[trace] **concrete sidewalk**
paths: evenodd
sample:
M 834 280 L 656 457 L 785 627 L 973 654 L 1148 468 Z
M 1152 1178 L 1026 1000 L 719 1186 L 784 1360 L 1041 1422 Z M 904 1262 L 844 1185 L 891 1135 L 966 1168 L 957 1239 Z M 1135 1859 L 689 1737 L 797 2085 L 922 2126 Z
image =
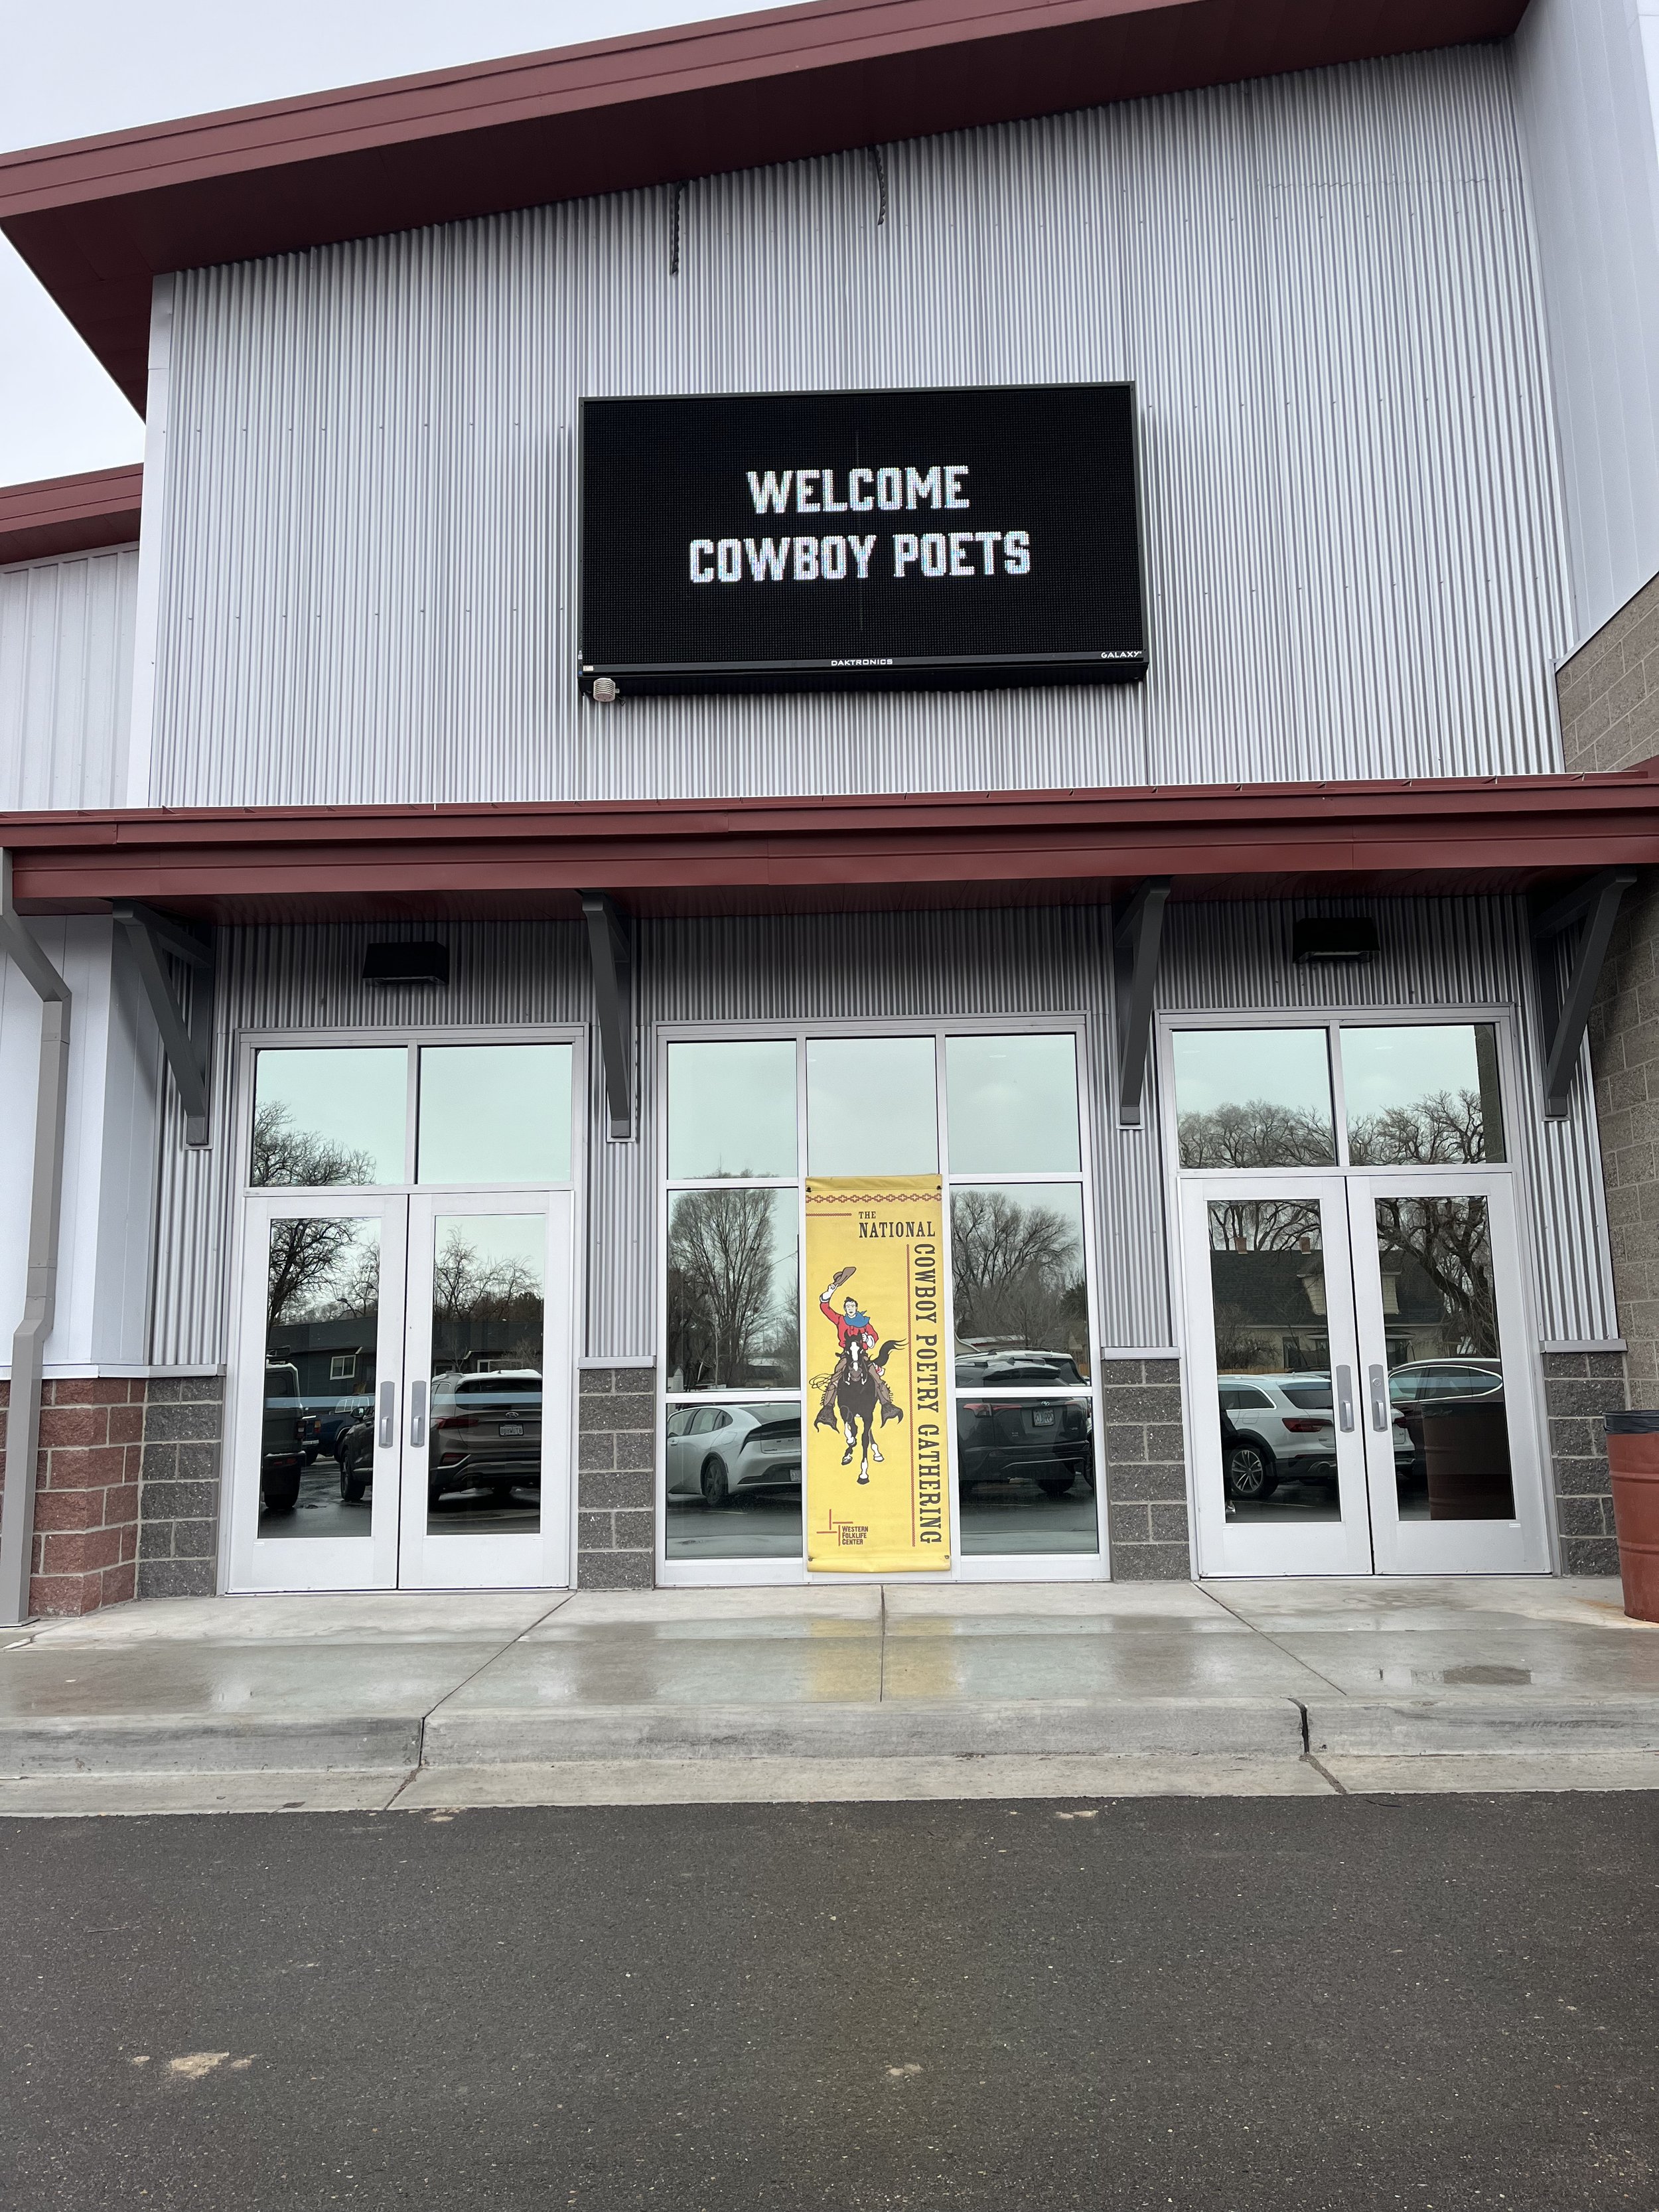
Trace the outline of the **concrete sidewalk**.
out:
M 1363 1790 L 1659 1786 L 1659 1626 L 1629 1621 L 1611 1582 L 1358 1580 L 1159 1584 L 822 1587 L 769 1590 L 269 1596 L 141 1603 L 16 1632 L 0 1650 L 0 1812 L 457 1807 L 487 1804 Z

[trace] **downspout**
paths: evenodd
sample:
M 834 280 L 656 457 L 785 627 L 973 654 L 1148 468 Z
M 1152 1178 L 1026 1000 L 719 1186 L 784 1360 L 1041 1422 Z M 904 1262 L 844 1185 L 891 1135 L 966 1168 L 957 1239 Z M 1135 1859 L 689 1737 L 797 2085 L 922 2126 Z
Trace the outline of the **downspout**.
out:
M 0 1626 L 20 1626 L 27 1620 L 44 1346 L 54 1322 L 65 1130 L 71 994 L 16 912 L 12 894 L 12 855 L 0 848 L 0 951 L 9 955 L 41 1000 L 41 1025 L 25 1303 L 13 1340 L 3 1507 L 0 1510 Z

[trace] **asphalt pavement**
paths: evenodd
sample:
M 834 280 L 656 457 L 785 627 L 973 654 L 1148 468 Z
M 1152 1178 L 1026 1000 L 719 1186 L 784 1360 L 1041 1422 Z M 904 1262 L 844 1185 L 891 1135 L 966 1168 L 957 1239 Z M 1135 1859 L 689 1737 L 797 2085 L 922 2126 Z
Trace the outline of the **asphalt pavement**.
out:
M 489 2212 L 1042 2212 L 1049 2206 L 1186 2212 L 1455 2211 L 1549 2212 L 1659 2205 L 1659 1799 L 1642 1794 L 668 1807 L 0 1821 L 5 1973 L 2 2203 L 54 2212 L 292 2212 L 337 2205 Z

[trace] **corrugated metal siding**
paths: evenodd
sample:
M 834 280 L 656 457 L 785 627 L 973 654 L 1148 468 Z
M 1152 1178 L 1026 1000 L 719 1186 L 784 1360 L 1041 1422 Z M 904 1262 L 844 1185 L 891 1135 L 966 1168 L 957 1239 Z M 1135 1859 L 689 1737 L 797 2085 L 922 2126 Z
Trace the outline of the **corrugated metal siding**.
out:
M 0 810 L 85 809 L 124 803 L 126 747 L 132 688 L 133 629 L 138 558 L 136 547 L 0 568 Z
M 1565 505 L 1578 640 L 1594 633 L 1659 567 L 1659 162 L 1655 105 L 1659 69 L 1659 24 L 1650 6 L 1626 0 L 1532 0 L 1513 43 L 1517 100 L 1547 326 L 1565 487 Z
M 1547 1122 L 1541 1113 L 1540 1012 L 1524 904 L 1516 899 L 1447 898 L 1389 901 L 1172 905 L 1169 908 L 1158 1000 L 1161 1011 L 1467 1006 L 1515 1006 L 1521 1093 L 1505 1099 L 1511 1155 L 1525 1170 L 1535 1297 L 1541 1334 L 1549 1341 L 1603 1340 L 1617 1334 L 1595 1116 L 1585 1048 L 1568 1121 Z M 1352 967 L 1294 967 L 1290 957 L 1291 922 L 1297 914 L 1363 913 L 1378 919 L 1382 952 L 1373 963 Z
M 1164 1346 L 1171 1340 L 1156 1087 L 1143 1131 L 1118 1130 L 1111 1115 L 1110 920 L 1102 908 L 1079 908 L 646 922 L 639 927 L 636 963 L 642 1043 L 639 1142 L 606 1143 L 598 1051 L 590 1055 L 586 1351 L 594 1357 L 649 1355 L 653 1350 L 656 1122 L 654 1034 L 658 1024 L 1078 1013 L 1086 1017 L 1103 1339 L 1118 1346 Z M 1528 1170 L 1540 1316 L 1547 1339 L 1595 1339 L 1613 1334 L 1613 1305 L 1592 1105 L 1581 1085 L 1569 1123 L 1544 1125 L 1538 1113 L 1537 1017 L 1524 913 L 1515 901 L 1378 902 L 1384 951 L 1373 966 L 1350 969 L 1297 969 L 1287 957 L 1293 905 L 1188 905 L 1169 908 L 1159 1002 L 1165 1010 L 1462 1005 L 1520 1006 L 1522 1094 L 1509 1100 L 1513 1142 Z M 436 931 L 451 945 L 454 981 L 442 1001 L 365 990 L 358 981 L 363 945 L 384 926 L 222 932 L 216 1082 L 219 1139 L 210 1156 L 184 1153 L 173 1096 L 164 1143 L 154 1358 L 162 1364 L 222 1359 L 232 1204 L 230 1043 L 241 1029 L 398 1027 L 422 1018 L 461 1023 L 588 1022 L 592 1001 L 584 948 L 574 927 L 526 924 L 442 927 Z
M 906 143 L 888 149 L 891 216 L 884 227 L 863 154 L 699 181 L 685 191 L 682 275 L 668 276 L 668 193 L 623 195 L 183 276 L 177 284 L 152 797 L 168 805 L 491 799 L 994 787 L 1544 769 L 1555 764 L 1548 682 L 1568 624 L 1546 380 L 1506 52 L 1473 47 Z M 575 417 L 580 394 L 1133 377 L 1143 410 L 1153 672 L 1144 687 L 957 695 L 627 702 L 611 712 L 582 706 L 575 689 Z

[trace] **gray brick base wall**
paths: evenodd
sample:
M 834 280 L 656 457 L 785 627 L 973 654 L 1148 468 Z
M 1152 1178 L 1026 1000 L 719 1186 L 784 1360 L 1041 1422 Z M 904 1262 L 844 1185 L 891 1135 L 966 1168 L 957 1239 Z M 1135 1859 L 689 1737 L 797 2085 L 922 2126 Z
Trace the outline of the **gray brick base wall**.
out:
M 1617 1353 L 1546 1353 L 1544 1369 L 1554 1504 L 1563 1572 L 1569 1575 L 1616 1575 L 1619 1570 L 1602 1415 L 1625 1408 L 1626 1399 L 1623 1356 Z
M 1191 1574 L 1179 1362 L 1174 1359 L 1106 1360 L 1101 1369 L 1104 1469 L 1112 1575 L 1120 1580 L 1187 1580 Z
M 224 1389 L 222 1377 L 151 1377 L 147 1389 L 140 1478 L 137 1596 L 141 1599 L 211 1595 L 216 1588 Z
M 582 1589 L 606 1590 L 649 1589 L 654 1583 L 654 1547 L 656 1398 L 654 1369 L 647 1367 L 585 1368 L 579 1372 L 577 1585 Z

